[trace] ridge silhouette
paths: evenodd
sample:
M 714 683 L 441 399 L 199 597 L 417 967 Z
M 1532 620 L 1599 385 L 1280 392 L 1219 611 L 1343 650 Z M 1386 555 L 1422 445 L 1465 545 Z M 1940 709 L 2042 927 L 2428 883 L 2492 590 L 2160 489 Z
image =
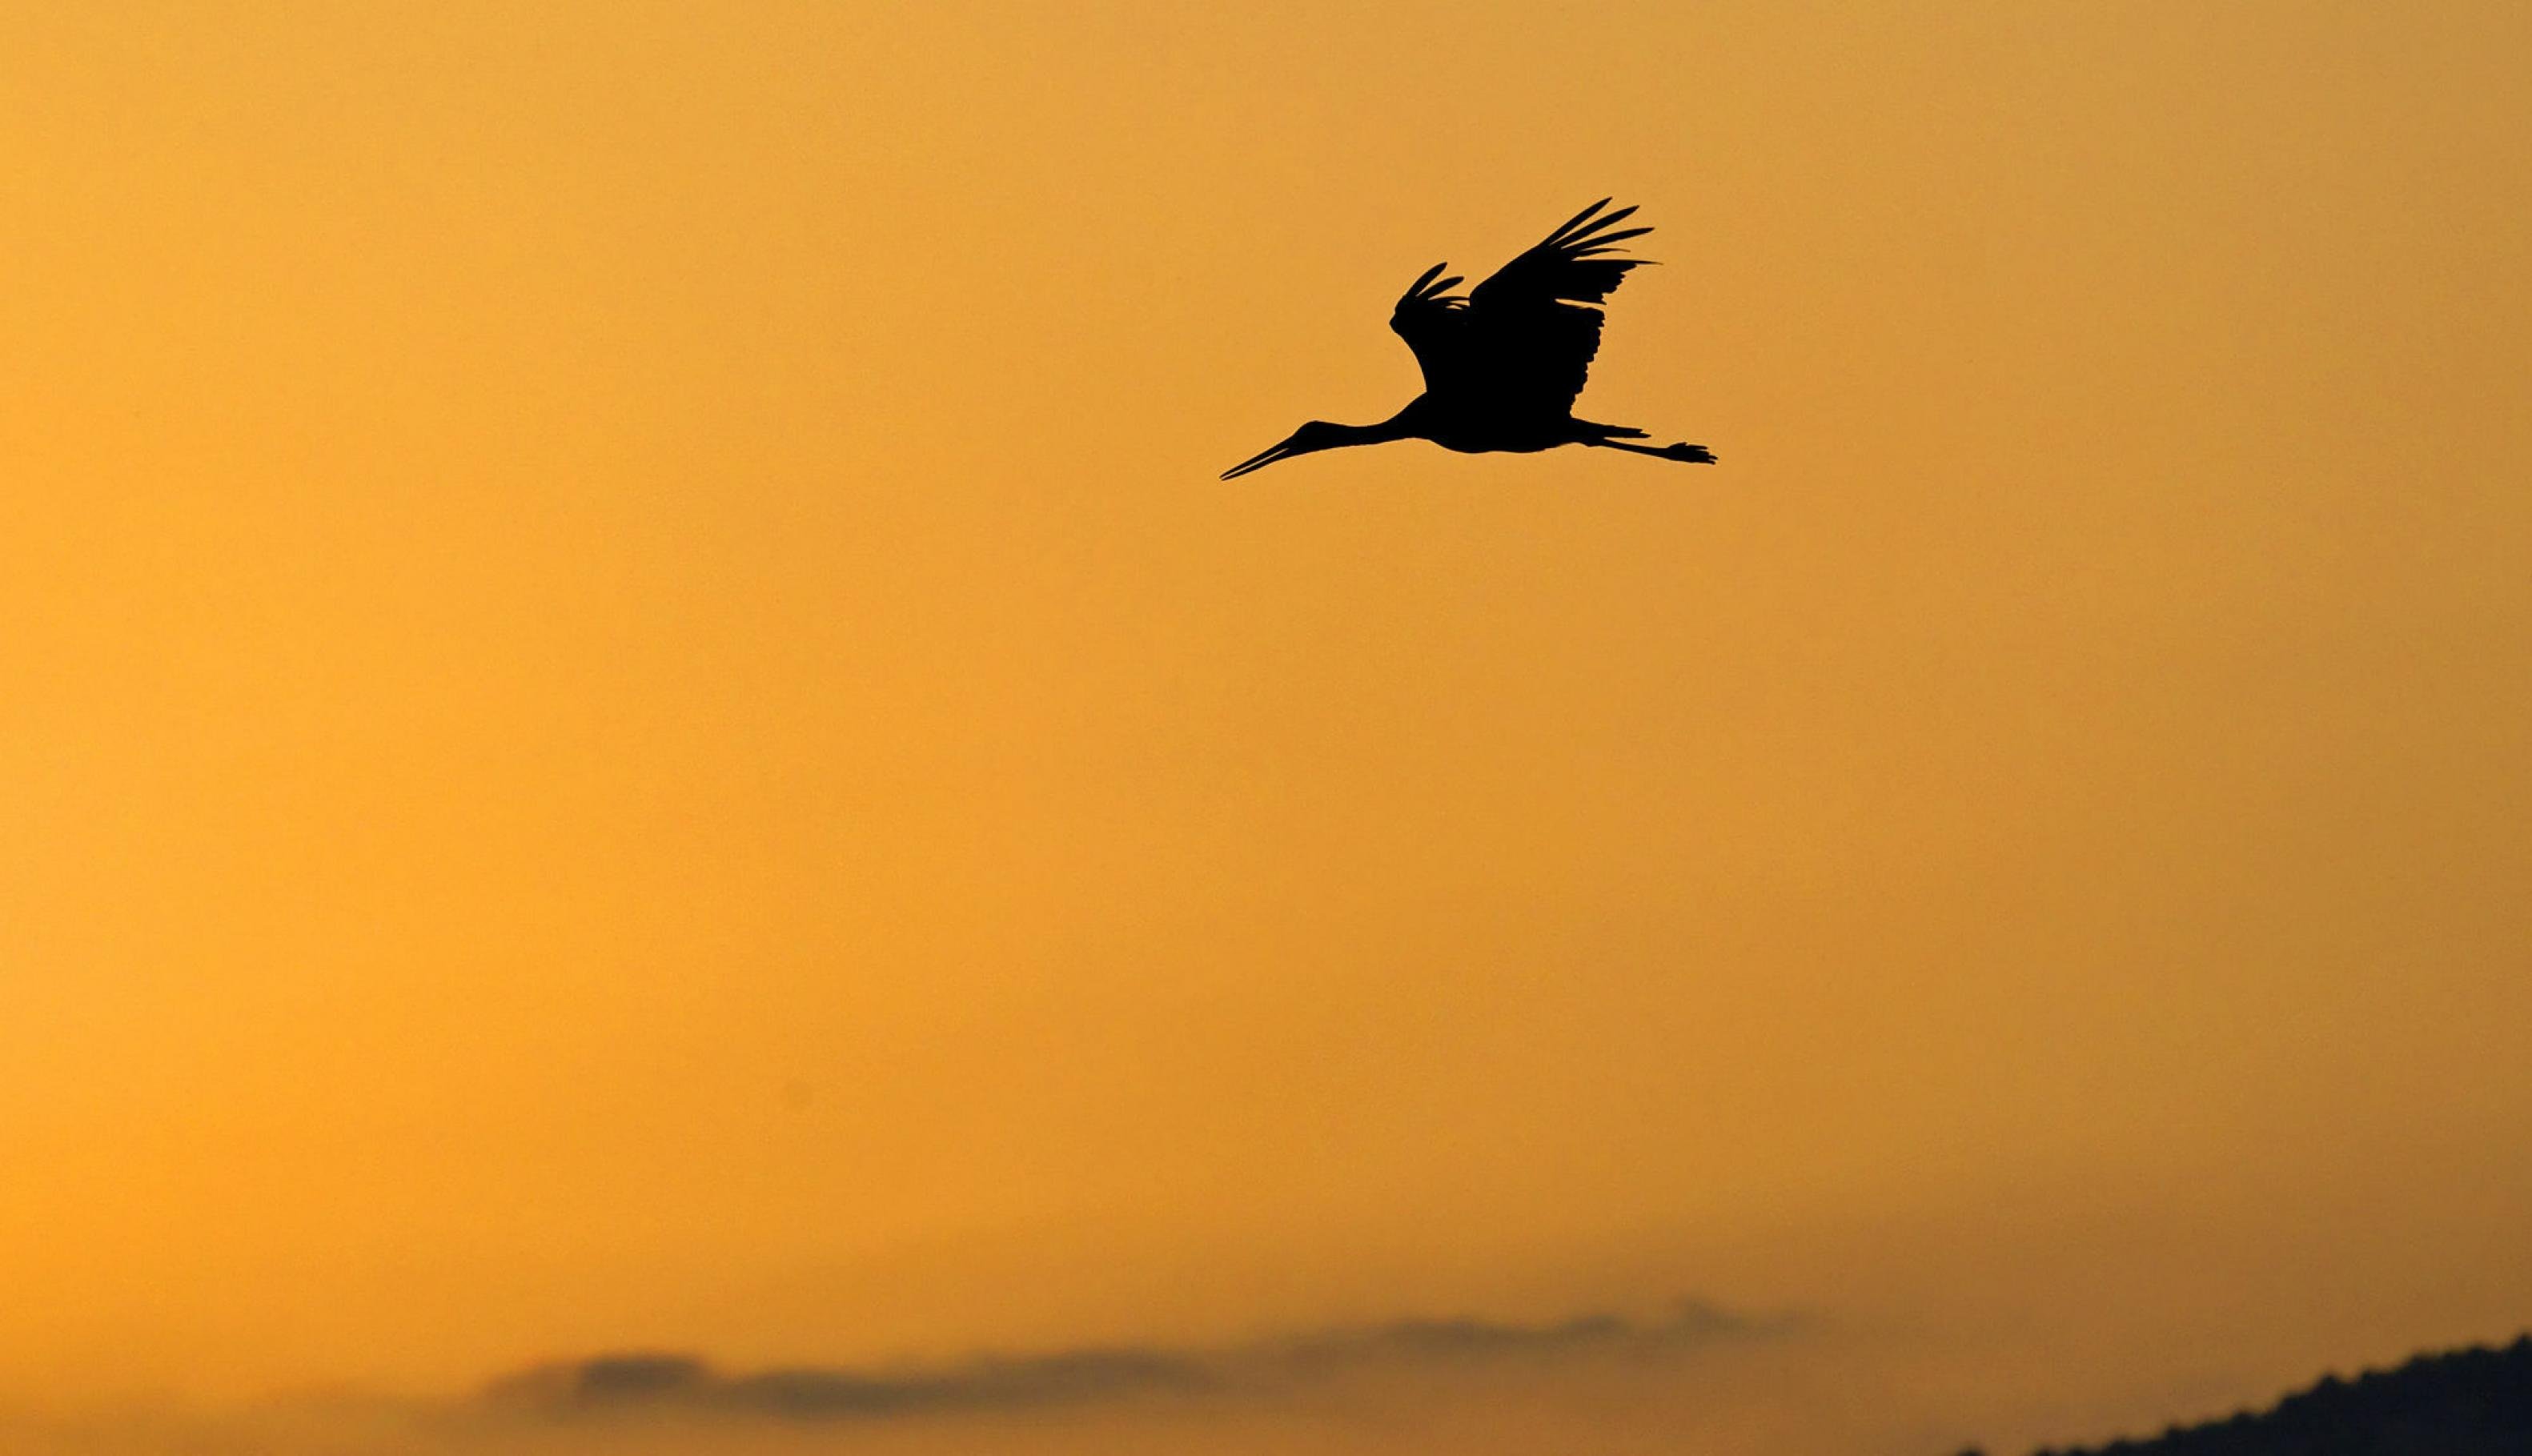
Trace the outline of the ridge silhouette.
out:
M 2350 1381 L 2331 1374 L 2262 1412 L 2241 1412 L 2223 1420 L 2170 1428 L 2152 1438 L 2123 1438 L 2098 1446 L 2042 1447 L 2034 1456 L 2524 1456 L 2532 1451 L 2532 1333 L 2501 1348 L 2476 1347 L 2419 1356 L 2392 1369 L 2363 1373 Z M 1961 1456 L 1980 1456 L 1975 1447 Z
M 1568 443 L 1607 447 L 1687 463 L 1715 463 L 1711 450 L 1685 442 L 1657 447 L 1625 442 L 1646 437 L 1644 430 L 1580 420 L 1571 413 L 1599 343 L 1604 314 L 1598 306 L 1642 260 L 1611 257 L 1617 244 L 1651 232 L 1647 226 L 1609 230 L 1638 210 L 1633 205 L 1605 212 L 1606 197 L 1579 213 L 1464 296 L 1450 293 L 1464 278 L 1443 275 L 1449 264 L 1435 264 L 1416 279 L 1395 306 L 1390 325 L 1415 353 L 1426 390 L 1386 422 L 1356 426 L 1310 420 L 1278 443 L 1223 473 L 1230 481 L 1280 460 L 1332 448 L 1420 437 L 1459 452 L 1533 452 Z

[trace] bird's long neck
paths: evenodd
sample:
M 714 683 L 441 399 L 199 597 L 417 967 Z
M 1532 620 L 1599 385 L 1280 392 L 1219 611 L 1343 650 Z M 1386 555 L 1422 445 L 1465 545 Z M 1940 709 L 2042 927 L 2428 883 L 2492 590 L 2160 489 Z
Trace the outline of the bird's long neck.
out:
M 1383 443 L 1420 437 L 1412 418 L 1415 407 L 1411 404 L 1389 419 L 1373 424 L 1337 426 L 1342 436 L 1334 440 L 1330 447 Z

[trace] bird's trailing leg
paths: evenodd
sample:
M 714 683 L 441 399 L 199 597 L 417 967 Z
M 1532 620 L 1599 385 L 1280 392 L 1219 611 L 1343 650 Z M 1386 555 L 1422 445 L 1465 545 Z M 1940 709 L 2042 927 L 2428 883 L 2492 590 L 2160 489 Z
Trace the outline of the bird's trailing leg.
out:
M 1591 446 L 1614 448 L 1684 463 L 1717 463 L 1717 458 L 1708 448 L 1701 445 L 1680 442 L 1664 447 L 1655 447 L 1603 438 L 1591 438 L 1582 442 Z

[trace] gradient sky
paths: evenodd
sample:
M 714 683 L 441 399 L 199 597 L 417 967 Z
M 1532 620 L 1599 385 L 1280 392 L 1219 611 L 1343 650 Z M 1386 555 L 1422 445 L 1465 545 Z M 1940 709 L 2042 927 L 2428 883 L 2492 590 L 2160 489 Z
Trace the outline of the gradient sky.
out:
M 540 1363 L 641 1348 L 722 1365 L 951 1369 L 972 1351 L 1239 1350 L 1425 1315 L 1532 1327 L 1701 1298 L 1776 1331 L 1747 1348 L 1381 1365 L 1302 1393 L 768 1431 L 712 1417 L 675 1449 L 1706 1451 L 1819 1456 L 2094 1436 L 2265 1398 L 2317 1372 L 2532 1325 L 2532 12 L 2518 3 L 1306 5 L 432 3 L 11 7 L 0 35 L 0 1429 L 32 1450 L 157 1450 L 238 1423 L 330 1421 L 303 1392 L 360 1390 L 403 1413 L 359 1438 L 433 1453 L 581 1438 L 410 1415 Z M 1417 387 L 1389 303 L 1432 262 L 1479 276 L 1604 193 L 1659 227 L 1614 306 L 1584 413 L 1713 446 L 1711 470 L 1585 451 L 1471 458 L 1403 443 L 1213 479 L 1303 419 L 1379 420 Z

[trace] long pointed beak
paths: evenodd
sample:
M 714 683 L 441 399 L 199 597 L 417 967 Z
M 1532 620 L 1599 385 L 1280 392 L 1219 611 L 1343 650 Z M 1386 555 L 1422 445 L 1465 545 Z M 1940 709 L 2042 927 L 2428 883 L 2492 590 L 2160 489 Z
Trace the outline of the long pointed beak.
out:
M 1224 473 L 1220 478 L 1226 481 L 1242 476 L 1295 453 L 1289 438 L 1239 463 Z

